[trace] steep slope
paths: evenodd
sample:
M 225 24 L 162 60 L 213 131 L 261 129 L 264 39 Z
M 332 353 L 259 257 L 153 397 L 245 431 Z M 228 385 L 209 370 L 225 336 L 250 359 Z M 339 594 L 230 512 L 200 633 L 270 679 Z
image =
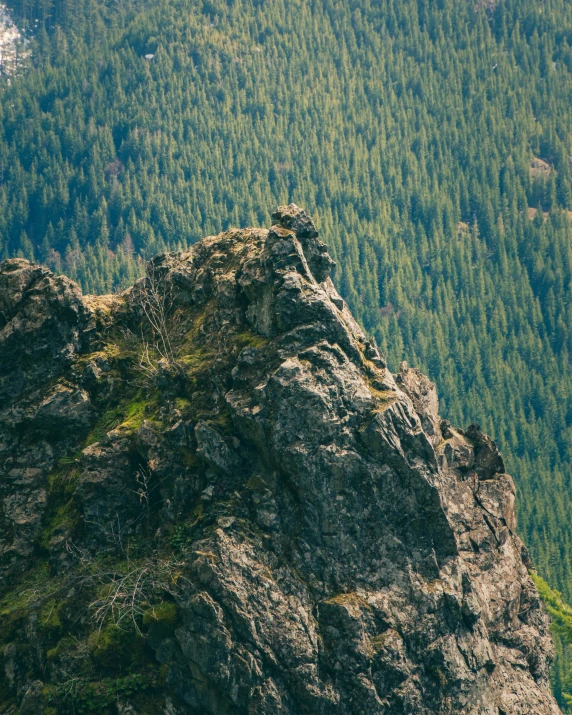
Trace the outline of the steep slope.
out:
M 333 263 L 310 218 L 294 205 L 276 209 L 272 229 L 232 229 L 196 243 L 189 252 L 159 255 L 149 263 L 147 276 L 122 295 L 83 299 L 76 285 L 20 258 L 0 263 L 0 466 L 2 497 L 1 619 L 6 674 L 1 691 L 8 713 L 77 712 L 262 713 L 463 713 L 474 715 L 555 715 L 560 711 L 549 692 L 548 671 L 552 651 L 547 618 L 527 569 L 532 565 L 515 531 L 514 486 L 495 444 L 474 424 L 462 431 L 439 418 L 436 390 L 426 377 L 405 365 L 393 376 L 373 340 L 364 335 L 328 277 Z
M 103 293 L 132 284 L 144 272 L 144 259 L 164 250 L 182 250 L 201 237 L 237 225 L 266 225 L 267 207 L 294 201 L 311 209 L 337 263 L 335 281 L 359 323 L 375 337 L 394 371 L 403 359 L 420 367 L 439 384 L 443 416 L 461 425 L 477 419 L 501 446 L 519 492 L 521 533 L 542 575 L 572 601 L 572 523 L 570 519 L 572 447 L 572 304 L 569 299 L 572 275 L 571 185 L 572 5 L 568 0 L 500 0 L 491 13 L 475 0 L 287 0 L 169 0 L 108 2 L 104 0 L 12 0 L 8 3 L 20 27 L 47 26 L 36 34 L 31 68 L 9 85 L 0 83 L 0 256 L 33 258 L 79 282 L 85 292 Z

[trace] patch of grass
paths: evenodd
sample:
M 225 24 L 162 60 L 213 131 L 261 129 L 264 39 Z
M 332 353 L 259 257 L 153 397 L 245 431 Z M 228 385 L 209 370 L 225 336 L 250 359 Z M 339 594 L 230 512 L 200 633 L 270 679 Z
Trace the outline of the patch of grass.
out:
M 164 677 L 162 671 L 156 667 L 149 667 L 144 670 L 117 678 L 107 678 L 95 681 L 84 678 L 73 679 L 55 686 L 49 686 L 45 689 L 48 702 L 58 713 L 74 712 L 80 715 L 102 715 L 108 711 L 115 711 L 115 705 L 121 697 L 128 697 L 141 693 L 150 693 L 164 685 Z
M 252 331 L 248 330 L 236 334 L 232 338 L 232 343 L 241 349 L 245 347 L 252 347 L 258 349 L 262 349 L 269 343 L 268 339 Z
M 134 400 L 125 407 L 124 419 L 120 426 L 129 429 L 136 430 L 141 426 L 145 418 L 146 409 L 149 405 L 149 402 L 144 400 Z
M 211 367 L 214 361 L 214 352 L 202 346 L 193 346 L 192 351 L 187 352 L 178 359 L 183 366 L 186 377 L 191 380 L 196 379 L 203 372 Z
M 75 651 L 77 648 L 78 643 L 72 636 L 66 636 L 59 640 L 55 647 L 48 650 L 46 654 L 47 661 L 53 661 L 55 660 L 65 653 L 69 653 Z
M 193 513 L 192 520 L 187 523 L 177 525 L 173 530 L 170 540 L 170 544 L 175 550 L 180 551 L 189 546 L 192 541 L 192 533 L 194 529 L 204 518 L 204 508 L 201 502 L 196 508 Z
M 141 665 L 144 658 L 144 651 L 145 640 L 133 630 L 124 630 L 113 624 L 109 624 L 104 629 L 92 632 L 88 639 L 88 647 L 95 664 L 100 668 L 122 672 L 128 672 L 133 668 Z
M 376 407 L 374 408 L 374 412 L 384 412 L 389 406 L 398 401 L 399 397 L 396 392 L 389 390 L 380 391 L 376 389 L 369 384 L 368 383 L 368 388 L 372 396 L 376 402 Z
M 32 609 L 41 602 L 54 597 L 60 589 L 60 584 L 54 579 L 50 579 L 48 562 L 37 560 L 34 566 L 12 585 L 11 589 L 0 601 L 0 646 L 11 642 L 25 625 Z
M 215 352 L 206 346 L 202 330 L 206 320 L 212 315 L 215 309 L 215 301 L 210 301 L 201 311 L 181 321 L 178 327 L 181 337 L 176 349 L 176 358 L 182 367 L 187 380 L 196 387 L 202 373 L 208 371 L 214 363 Z
M 73 465 L 77 463 L 81 455 L 81 451 L 79 450 L 72 454 L 62 457 L 58 462 L 58 466 L 63 467 Z
M 359 596 L 354 591 L 349 593 L 343 593 L 325 600 L 324 603 L 329 604 L 335 604 L 340 606 L 344 606 L 348 605 L 360 608 L 360 609 L 365 608 L 371 611 L 371 607 L 366 600 Z
M 42 530 L 39 543 L 45 550 L 49 550 L 51 540 L 57 530 L 67 530 L 72 531 L 79 525 L 80 517 L 75 501 L 72 497 L 62 504 L 51 504 L 44 517 L 45 526 Z
M 165 602 L 155 605 L 144 612 L 143 617 L 143 625 L 147 626 L 158 623 L 168 626 L 174 626 L 178 619 L 176 603 L 166 601 Z
M 203 342 L 200 337 L 200 333 L 207 319 L 212 315 L 216 308 L 215 303 L 212 299 L 206 305 L 203 309 L 193 315 L 181 313 L 174 317 L 179 321 L 178 329 L 180 336 L 184 337 L 178 346 L 177 353 L 179 356 L 193 352 L 196 347 L 201 345 Z
M 85 447 L 86 447 L 101 441 L 109 431 L 118 427 L 121 423 L 124 413 L 121 406 L 116 406 L 105 411 L 86 438 Z
M 159 394 L 156 389 L 144 395 L 140 392 L 126 399 L 104 412 L 88 436 L 85 443 L 86 447 L 101 441 L 109 431 L 120 427 L 130 431 L 137 430 L 142 424 L 145 419 L 153 419 L 157 415 L 159 408 Z
M 54 599 L 53 598 L 44 603 L 38 615 L 38 624 L 37 622 L 38 631 L 48 640 L 54 639 L 61 633 L 63 626 L 61 617 L 61 613 L 66 604 L 66 600 Z
M 77 481 L 81 472 L 77 465 L 79 458 L 75 455 L 72 457 L 64 458 L 59 461 L 58 466 L 48 477 L 48 495 L 51 499 L 55 498 L 60 500 L 69 498 L 73 495 Z
M 233 432 L 234 425 L 229 411 L 225 409 L 221 409 L 218 413 L 210 415 L 210 417 L 205 420 L 208 424 L 218 428 L 223 434 L 229 434 Z
M 120 357 L 124 351 L 121 346 L 115 343 L 107 343 L 104 348 L 103 355 L 109 359 L 114 360 Z
M 185 413 L 192 409 L 192 404 L 190 400 L 186 398 L 182 397 L 177 397 L 175 400 L 175 408 L 181 412 Z
M 378 635 L 371 638 L 371 643 L 374 650 L 376 652 L 382 651 L 388 638 L 388 633 L 383 633 Z
M 56 531 L 63 528 L 73 531 L 79 523 L 80 517 L 74 498 L 76 486 L 81 470 L 78 464 L 81 452 L 79 451 L 59 459 L 57 466 L 48 476 L 48 504 L 43 516 L 43 527 L 38 542 L 41 547 L 47 550 L 50 546 L 50 540 Z

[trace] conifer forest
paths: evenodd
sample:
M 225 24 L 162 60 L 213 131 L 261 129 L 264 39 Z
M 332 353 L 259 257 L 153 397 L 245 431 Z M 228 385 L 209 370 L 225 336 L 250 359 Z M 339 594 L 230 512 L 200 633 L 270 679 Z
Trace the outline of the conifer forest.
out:
M 28 43 L 9 71 L 0 64 L 0 259 L 18 256 L 41 262 L 79 282 L 85 293 L 117 293 L 143 274 L 145 260 L 161 251 L 182 250 L 200 238 L 236 226 L 270 226 L 270 210 L 294 201 L 313 217 L 336 262 L 333 280 L 366 331 L 375 336 L 393 371 L 404 361 L 425 371 L 437 385 L 443 417 L 463 426 L 475 421 L 498 442 L 517 487 L 518 528 L 535 564 L 537 585 L 553 617 L 557 656 L 552 673 L 553 690 L 563 712 L 572 712 L 572 580 L 572 4 L 568 0 L 107 0 L 10 0 L 7 8 Z

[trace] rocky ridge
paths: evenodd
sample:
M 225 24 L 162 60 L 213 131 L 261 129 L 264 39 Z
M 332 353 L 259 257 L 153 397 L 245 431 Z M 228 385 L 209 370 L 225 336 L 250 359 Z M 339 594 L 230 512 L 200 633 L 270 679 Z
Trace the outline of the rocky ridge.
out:
M 188 252 L 158 256 L 149 263 L 147 277 L 120 296 L 83 297 L 75 283 L 19 258 L 0 263 L 0 634 L 5 676 L 0 681 L 0 713 L 114 713 L 383 714 L 556 715 L 559 711 L 549 691 L 548 672 L 552 654 L 548 620 L 527 570 L 532 567 L 516 529 L 514 486 L 496 446 L 475 424 L 462 431 L 439 418 L 436 388 L 423 374 L 405 365 L 393 376 L 375 343 L 362 332 L 328 276 L 333 263 L 310 218 L 294 204 L 274 211 L 272 229 L 234 229 L 196 243 Z

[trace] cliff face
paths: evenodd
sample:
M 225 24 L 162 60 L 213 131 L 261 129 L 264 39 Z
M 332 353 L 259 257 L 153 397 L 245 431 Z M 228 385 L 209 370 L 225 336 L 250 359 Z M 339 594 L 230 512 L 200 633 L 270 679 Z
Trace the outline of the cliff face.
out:
M 547 683 L 551 649 L 548 621 L 526 568 L 531 565 L 515 529 L 514 485 L 493 442 L 475 424 L 462 431 L 439 419 L 435 385 L 413 368 L 392 376 L 374 341 L 364 335 L 328 277 L 332 262 L 308 215 L 293 205 L 276 210 L 271 230 L 234 230 L 200 241 L 187 253 L 157 256 L 149 265 L 148 276 L 119 297 L 83 298 L 74 283 L 18 258 L 0 263 L 0 588 L 0 621 L 5 667 L 0 699 L 7 713 L 73 712 L 298 714 L 303 713 L 464 713 L 472 715 L 558 714 Z

